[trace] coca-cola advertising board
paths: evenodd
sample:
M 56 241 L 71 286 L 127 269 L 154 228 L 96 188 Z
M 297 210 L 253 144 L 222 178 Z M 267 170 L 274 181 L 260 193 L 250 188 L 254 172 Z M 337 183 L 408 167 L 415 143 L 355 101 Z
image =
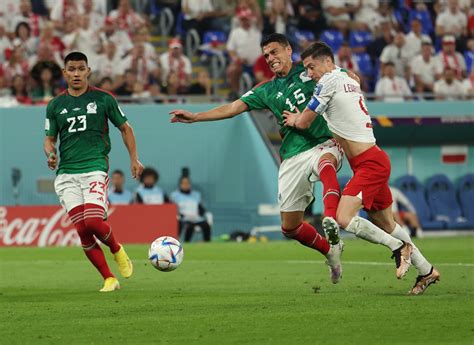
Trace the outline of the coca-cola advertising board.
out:
M 36 246 L 40 247 L 51 246 L 71 246 L 80 245 L 80 240 L 74 227 L 68 217 L 60 206 L 0 206 L 0 246 Z M 176 205 L 172 204 L 162 205 L 137 205 L 109 206 L 108 221 L 112 228 L 116 239 L 122 243 L 149 243 L 158 237 L 166 235 L 176 237 L 178 232 L 177 212 Z

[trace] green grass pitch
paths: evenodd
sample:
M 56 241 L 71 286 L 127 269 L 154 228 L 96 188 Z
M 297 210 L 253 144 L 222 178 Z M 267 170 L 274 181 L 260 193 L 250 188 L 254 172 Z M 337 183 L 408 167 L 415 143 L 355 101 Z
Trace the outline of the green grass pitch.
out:
M 441 272 L 441 283 L 431 286 L 423 296 L 405 296 L 417 276 L 414 267 L 402 281 L 396 279 L 394 265 L 386 248 L 357 240 L 346 240 L 344 274 L 340 284 L 332 285 L 322 256 L 292 241 L 279 241 L 267 243 L 199 243 L 186 245 L 184 262 L 178 270 L 168 273 L 157 272 L 146 260 L 147 246 L 126 246 L 135 264 L 135 273 L 130 280 L 121 279 L 122 290 L 106 294 L 98 293 L 103 281 L 79 248 L 0 248 L 0 344 L 312 344 L 474 344 L 474 237 L 431 238 L 417 241 L 418 245 Z M 108 255 L 112 269 L 117 272 L 115 264 Z

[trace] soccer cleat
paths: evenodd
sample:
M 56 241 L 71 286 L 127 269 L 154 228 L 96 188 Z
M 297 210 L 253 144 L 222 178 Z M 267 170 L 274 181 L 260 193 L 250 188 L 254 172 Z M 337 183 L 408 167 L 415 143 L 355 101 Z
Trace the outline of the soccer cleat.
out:
M 440 280 L 440 273 L 433 267 L 432 267 L 429 273 L 425 275 L 419 275 L 416 279 L 416 281 L 413 287 L 408 293 L 410 295 L 416 295 L 423 294 L 425 290 L 430 286 L 428 285 L 434 284 L 438 281 Z
M 335 220 L 331 217 L 325 217 L 322 222 L 322 225 L 325 235 L 326 238 L 331 245 L 335 245 L 339 243 L 340 240 L 339 235 L 339 226 Z
M 395 258 L 396 268 L 396 275 L 398 279 L 403 278 L 408 271 L 411 264 L 411 254 L 413 248 L 411 244 L 403 242 L 403 245 L 399 248 L 393 251 L 392 259 Z
M 120 274 L 125 278 L 129 278 L 132 275 L 133 271 L 133 265 L 131 261 L 125 251 L 122 245 L 121 244 L 120 250 L 114 254 L 114 260 L 117 262 Z
M 110 292 L 121 289 L 120 288 L 120 285 L 118 280 L 114 277 L 110 277 L 105 279 L 103 288 L 98 291 L 103 292 Z
M 344 248 L 344 244 L 341 239 L 336 245 L 331 245 L 329 251 L 326 255 L 327 261 L 326 259 L 326 264 L 329 266 L 330 278 L 333 284 L 338 283 L 342 277 L 342 271 L 341 256 Z

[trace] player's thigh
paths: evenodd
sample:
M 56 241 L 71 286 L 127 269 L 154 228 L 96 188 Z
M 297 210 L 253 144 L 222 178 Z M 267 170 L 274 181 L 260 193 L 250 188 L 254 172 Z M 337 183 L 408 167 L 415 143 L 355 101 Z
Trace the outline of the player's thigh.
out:
M 56 178 L 54 184 L 55 191 L 58 197 L 61 204 L 67 213 L 79 205 L 84 205 L 84 199 L 80 183 L 77 179 L 76 174 L 59 174 Z
M 84 204 L 93 204 L 101 206 L 105 210 L 105 214 L 107 214 L 108 207 L 107 196 L 108 184 L 109 180 L 108 175 L 104 172 L 99 171 L 83 174 L 81 174 L 80 180 L 81 184 L 81 188 L 84 196 Z
M 320 144 L 315 147 L 313 160 L 312 171 L 315 176 L 319 179 L 319 175 L 318 173 L 320 169 L 319 166 L 320 162 L 326 159 L 330 160 L 335 166 L 337 171 L 341 168 L 344 155 L 343 151 L 339 144 L 337 143 L 335 139 L 330 139 L 325 142 Z
M 281 212 L 289 212 L 304 211 L 314 198 L 313 193 L 314 184 L 310 181 L 311 173 L 311 165 L 310 161 L 313 153 L 309 150 L 284 160 L 281 165 L 279 170 L 278 187 L 278 193 L 279 207 Z

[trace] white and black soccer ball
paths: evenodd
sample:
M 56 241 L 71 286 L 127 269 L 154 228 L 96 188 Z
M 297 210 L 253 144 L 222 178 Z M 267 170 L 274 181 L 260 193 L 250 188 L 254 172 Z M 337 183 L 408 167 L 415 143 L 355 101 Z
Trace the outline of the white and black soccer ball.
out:
M 153 241 L 149 249 L 148 257 L 152 265 L 157 269 L 161 271 L 166 272 L 172 271 L 179 267 L 183 260 L 184 253 L 183 248 L 180 242 L 174 238 L 169 236 L 162 236 Z

